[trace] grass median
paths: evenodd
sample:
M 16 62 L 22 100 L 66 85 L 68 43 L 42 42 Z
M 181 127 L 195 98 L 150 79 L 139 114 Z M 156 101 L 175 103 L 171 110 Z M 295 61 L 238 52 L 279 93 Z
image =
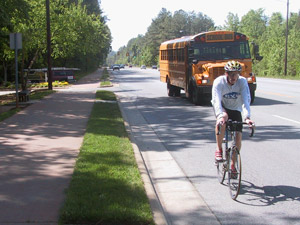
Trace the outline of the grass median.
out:
M 138 169 L 136 163 L 132 147 L 126 131 L 120 111 L 117 103 L 109 103 L 96 101 L 94 105 L 87 126 L 86 132 L 75 167 L 72 179 L 66 194 L 66 200 L 60 215 L 60 224 L 101 224 L 110 225 L 114 224 L 131 225 L 140 224 L 138 225 L 154 224 L 151 210 L 148 199 L 145 193 L 144 186 Z M 117 100 L 112 92 L 104 91 L 100 91 L 96 93 L 96 100 Z

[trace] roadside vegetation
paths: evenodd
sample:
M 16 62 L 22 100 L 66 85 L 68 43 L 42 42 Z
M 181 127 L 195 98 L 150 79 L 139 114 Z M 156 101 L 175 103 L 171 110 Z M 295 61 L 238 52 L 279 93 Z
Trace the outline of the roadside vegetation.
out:
M 17 108 L 15 107 L 7 111 L 0 113 L 0 122 L 1 122 L 6 119 L 12 116 L 18 112 L 21 111 L 21 108 Z
M 139 171 L 137 167 L 132 147 L 125 128 L 122 116 L 119 109 L 117 102 L 113 103 L 95 102 L 89 119 L 83 143 L 80 150 L 70 185 L 66 192 L 66 200 L 60 214 L 60 224 L 102 224 L 111 225 L 115 224 L 130 225 L 139 225 L 154 224 L 151 209 L 144 188 Z M 108 100 L 112 101 L 116 100 L 114 93 L 106 91 L 98 91 L 96 94 L 96 100 Z
M 112 39 L 110 31 L 106 23 L 107 18 L 103 14 L 98 0 L 50 0 L 50 9 L 52 54 L 51 55 L 53 67 L 59 67 L 78 68 L 82 71 L 86 72 L 90 72 L 96 69 L 103 64 L 107 55 L 110 50 L 110 46 Z M 19 65 L 19 81 L 22 85 L 23 91 L 26 87 L 26 81 L 27 77 L 24 68 L 29 71 L 33 68 L 39 69 L 47 67 L 47 59 L 45 1 L 43 0 L 0 0 L 0 86 L 5 86 L 8 81 L 14 83 L 15 78 L 14 63 L 14 51 L 10 49 L 9 34 L 15 32 L 22 33 L 22 49 L 18 51 Z
M 100 81 L 100 86 L 108 86 L 112 85 L 111 81 L 110 80 L 109 72 L 108 72 L 107 68 L 104 68 L 102 74 Z

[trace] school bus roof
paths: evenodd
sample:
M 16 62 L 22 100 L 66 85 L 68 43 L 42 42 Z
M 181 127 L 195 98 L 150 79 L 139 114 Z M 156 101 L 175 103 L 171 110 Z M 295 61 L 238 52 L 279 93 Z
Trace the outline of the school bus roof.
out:
M 227 41 L 234 40 L 234 34 L 239 34 L 232 31 L 228 31 L 218 30 L 220 31 L 216 31 L 202 32 L 194 35 L 188 36 L 183 36 L 183 37 L 170 40 L 163 42 L 160 46 L 160 50 L 163 50 L 173 48 L 182 48 L 194 41 L 201 36 L 205 35 L 213 36 L 217 37 L 217 36 L 221 37 L 222 35 L 225 36 L 229 34 L 230 35 L 229 37 L 231 38 L 224 40 L 226 39 L 215 40 L 216 41 Z M 246 38 L 246 37 L 244 34 L 243 36 Z M 213 38 L 212 42 L 214 42 L 214 40 Z
M 187 45 L 192 39 L 193 41 L 195 37 L 204 33 L 200 33 L 195 35 L 189 36 L 184 36 L 180 38 L 170 40 L 163 42 L 160 46 L 160 48 L 161 50 L 170 48 L 171 47 L 183 47 Z M 173 46 L 174 45 L 176 46 Z

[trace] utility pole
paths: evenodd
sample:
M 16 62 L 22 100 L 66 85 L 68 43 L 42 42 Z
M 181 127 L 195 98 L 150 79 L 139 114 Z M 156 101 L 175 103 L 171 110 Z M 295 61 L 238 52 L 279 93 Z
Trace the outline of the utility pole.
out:
M 48 71 L 48 89 L 50 90 L 54 89 L 52 87 L 52 72 L 51 55 L 51 38 L 50 21 L 50 11 L 49 0 L 46 0 L 46 12 L 47 30 L 47 53 Z
M 288 25 L 289 9 L 289 0 L 287 0 L 287 10 L 286 25 L 286 36 L 285 51 L 285 62 L 284 71 L 284 75 L 287 76 L 287 65 L 288 49 Z

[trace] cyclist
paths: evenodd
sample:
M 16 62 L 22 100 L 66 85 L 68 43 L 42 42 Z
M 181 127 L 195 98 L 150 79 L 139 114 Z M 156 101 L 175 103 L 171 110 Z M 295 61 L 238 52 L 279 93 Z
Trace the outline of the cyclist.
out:
M 219 161 L 223 160 L 222 155 L 222 143 L 224 136 L 226 127 L 225 123 L 229 118 L 233 121 L 238 121 L 242 122 L 242 113 L 244 113 L 245 122 L 251 127 L 254 126 L 254 122 L 250 118 L 250 99 L 251 101 L 250 93 L 247 81 L 245 78 L 240 76 L 242 68 L 241 64 L 237 61 L 230 61 L 224 66 L 225 74 L 222 76 L 220 76 L 214 81 L 212 89 L 212 103 L 217 120 L 215 129 L 216 135 L 217 148 L 215 152 L 215 160 Z M 236 145 L 239 150 L 241 150 L 242 132 L 242 124 L 237 129 Z M 221 130 L 220 135 L 217 136 L 218 126 L 221 125 Z M 235 167 L 231 169 L 235 171 Z

